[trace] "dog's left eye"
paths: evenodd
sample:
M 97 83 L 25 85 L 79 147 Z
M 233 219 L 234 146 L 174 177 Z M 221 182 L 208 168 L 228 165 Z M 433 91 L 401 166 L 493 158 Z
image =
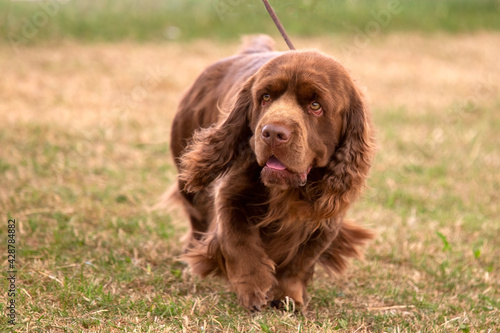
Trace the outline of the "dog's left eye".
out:
M 322 115 L 323 111 L 321 104 L 315 101 L 316 102 L 312 102 L 309 107 L 309 111 L 315 115 L 318 116 Z

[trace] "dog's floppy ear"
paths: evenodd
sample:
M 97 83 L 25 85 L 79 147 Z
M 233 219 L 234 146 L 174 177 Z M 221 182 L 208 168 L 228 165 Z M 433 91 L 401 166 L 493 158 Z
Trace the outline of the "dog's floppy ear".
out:
M 228 169 L 232 161 L 236 159 L 242 154 L 244 150 L 249 149 L 249 139 L 252 134 L 248 120 L 249 114 L 253 107 L 251 89 L 253 82 L 253 78 L 249 78 L 239 93 L 237 99 L 231 111 L 223 123 L 211 125 L 213 126 L 198 131 L 194 134 L 192 142 L 188 146 L 185 153 L 181 158 L 181 165 L 179 178 L 185 185 L 186 192 L 198 192 L 207 186 Z
M 316 184 L 313 189 L 315 196 L 315 213 L 324 218 L 332 217 L 339 214 L 344 214 L 349 206 L 358 196 L 362 190 L 375 153 L 373 127 L 371 123 L 370 113 L 354 85 L 350 93 L 349 106 L 344 112 L 342 119 L 343 123 L 341 137 L 339 144 L 332 156 L 321 181 Z

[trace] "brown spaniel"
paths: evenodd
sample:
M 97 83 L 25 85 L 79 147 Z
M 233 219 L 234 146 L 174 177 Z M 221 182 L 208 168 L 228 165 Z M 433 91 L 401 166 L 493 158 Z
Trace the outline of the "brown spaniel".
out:
M 320 264 L 330 273 L 340 273 L 345 270 L 349 258 L 361 256 L 361 247 L 373 236 L 371 232 L 344 220 L 347 210 L 363 189 L 374 154 L 374 133 L 369 112 L 361 93 L 346 69 L 333 58 L 316 51 L 273 52 L 273 39 L 262 34 L 247 41 L 239 54 L 221 60 L 207 68 L 197 79 L 181 101 L 171 132 L 171 149 L 179 171 L 179 179 L 174 196 L 181 200 L 190 218 L 191 230 L 183 258 L 188 262 L 193 272 L 203 277 L 212 274 L 227 278 L 241 305 L 253 311 L 269 304 L 276 305 L 288 295 L 299 308 L 306 302 L 306 288 L 313 275 L 316 264 Z

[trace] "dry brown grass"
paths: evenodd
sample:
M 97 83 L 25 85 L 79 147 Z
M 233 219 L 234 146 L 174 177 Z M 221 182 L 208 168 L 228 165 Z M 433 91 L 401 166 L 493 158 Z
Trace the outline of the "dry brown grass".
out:
M 190 43 L 140 44 L 127 43 L 83 45 L 71 43 L 28 48 L 17 54 L 3 44 L 0 49 L 0 207 L 4 221 L 9 216 L 18 220 L 19 262 L 17 331 L 247 331 L 399 331 L 494 331 L 500 323 L 499 225 L 500 209 L 500 119 L 499 78 L 500 33 L 482 33 L 460 36 L 395 34 L 374 39 L 364 48 L 347 55 L 344 45 L 353 45 L 351 37 L 293 40 L 299 48 L 318 48 L 345 63 L 364 88 L 371 103 L 377 128 L 380 148 L 366 194 L 350 214 L 379 233 L 377 240 L 370 246 L 365 263 L 357 262 L 347 275 L 331 284 L 321 271 L 311 289 L 312 299 L 304 317 L 271 311 L 251 317 L 237 307 L 235 297 L 218 281 L 201 281 L 191 276 L 183 264 L 174 261 L 181 248 L 179 239 L 186 227 L 184 219 L 148 210 L 176 175 L 168 151 L 169 126 L 181 95 L 205 66 L 238 50 L 238 45 L 199 41 Z M 6 305 L 7 297 L 2 291 L 0 303 Z M 11 328 L 2 316 L 0 326 Z M 2 237 L 6 235 L 6 227 L 0 230 Z

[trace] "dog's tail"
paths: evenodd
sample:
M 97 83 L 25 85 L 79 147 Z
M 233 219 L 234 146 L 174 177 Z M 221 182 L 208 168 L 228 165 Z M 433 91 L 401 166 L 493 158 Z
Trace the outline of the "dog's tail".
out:
M 242 37 L 242 46 L 239 53 L 242 54 L 250 54 L 257 53 L 270 52 L 275 50 L 275 42 L 270 36 L 263 34 L 258 35 L 248 35 Z
M 374 238 L 375 234 L 369 230 L 363 228 L 350 221 L 344 221 L 337 236 L 333 241 L 329 248 L 321 255 L 319 262 L 330 275 L 337 275 L 343 273 L 348 267 L 350 258 L 354 258 L 363 259 L 363 247 L 368 241 Z

